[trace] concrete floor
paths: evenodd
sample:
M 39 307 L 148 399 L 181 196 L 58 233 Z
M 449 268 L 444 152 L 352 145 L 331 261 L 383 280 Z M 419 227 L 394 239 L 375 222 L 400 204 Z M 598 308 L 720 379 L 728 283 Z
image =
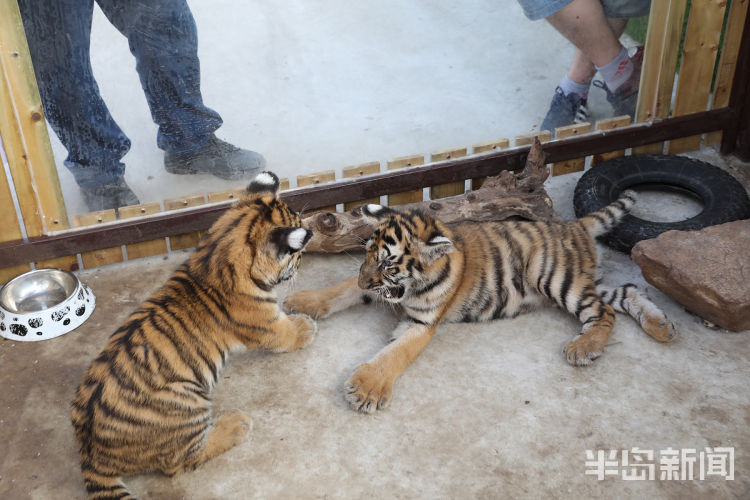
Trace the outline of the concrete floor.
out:
M 236 145 L 263 153 L 270 168 L 296 185 L 297 175 L 334 169 L 339 177 L 343 167 L 369 162 L 382 162 L 405 155 L 428 155 L 436 151 L 516 136 L 537 130 L 547 110 L 555 88 L 565 73 L 573 57 L 573 47 L 545 21 L 529 22 L 516 1 L 437 2 L 433 0 L 381 1 L 376 5 L 338 0 L 299 2 L 211 0 L 189 2 L 198 27 L 203 101 L 221 114 L 224 124 L 216 134 Z M 163 153 L 156 145 L 156 132 L 126 40 L 96 7 L 91 37 L 92 65 L 102 95 L 116 121 L 133 143 L 124 159 L 126 180 L 143 203 L 243 186 L 242 182 L 224 181 L 208 174 L 183 176 L 168 174 L 163 167 Z M 68 153 L 50 130 L 53 150 L 69 215 L 87 212 L 74 179 L 62 163 Z M 589 101 L 592 121 L 612 114 L 603 90 L 592 88 Z
M 252 352 L 233 354 L 213 396 L 216 414 L 239 408 L 252 417 L 253 427 L 248 440 L 195 471 L 171 479 L 155 473 L 125 479 L 134 493 L 147 499 L 342 498 L 748 498 L 750 494 L 750 395 L 749 332 L 734 333 L 706 328 L 702 321 L 644 282 L 639 270 L 628 257 L 601 246 L 601 267 L 605 283 L 634 282 L 642 287 L 675 323 L 680 337 L 668 346 L 652 341 L 630 318 L 619 315 L 609 346 L 593 366 L 577 369 L 566 364 L 560 349 L 580 328 L 574 318 L 552 307 L 507 320 L 483 324 L 443 325 L 430 345 L 397 382 L 391 407 L 370 417 L 350 411 L 343 398 L 343 384 L 358 364 L 367 360 L 383 346 L 396 322 L 386 309 L 363 305 L 319 322 L 319 335 L 307 349 L 287 354 Z M 78 273 L 97 295 L 97 308 L 85 325 L 57 339 L 34 343 L 0 341 L 0 443 L 0 499 L 84 499 L 68 405 L 85 369 L 114 329 L 144 299 L 186 258 L 187 252 L 177 253 Z M 703 449 L 707 447 L 735 447 L 734 481 L 711 475 L 705 480 L 625 481 L 619 475 L 601 481 L 586 472 L 586 451 L 653 449 L 658 479 L 660 450 Z M 357 271 L 359 254 L 331 256 L 307 255 L 292 289 L 327 286 Z M 572 219 L 572 193 L 578 174 L 549 179 L 547 186 L 558 213 Z M 747 182 L 750 165 L 722 160 L 709 151 L 699 154 L 729 169 Z M 652 210 L 663 211 L 663 200 L 651 199 Z M 629 470 L 618 461 L 616 471 Z M 681 207 L 677 199 L 670 210 Z

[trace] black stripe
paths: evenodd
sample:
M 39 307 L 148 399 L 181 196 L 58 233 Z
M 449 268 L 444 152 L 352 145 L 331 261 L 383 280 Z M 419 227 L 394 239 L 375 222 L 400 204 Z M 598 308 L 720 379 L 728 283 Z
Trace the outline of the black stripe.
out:
M 446 280 L 450 273 L 451 267 L 450 262 L 448 259 L 445 264 L 437 278 L 433 281 L 428 283 L 421 288 L 416 290 L 414 293 L 416 295 L 420 295 L 425 293 L 431 290 Z

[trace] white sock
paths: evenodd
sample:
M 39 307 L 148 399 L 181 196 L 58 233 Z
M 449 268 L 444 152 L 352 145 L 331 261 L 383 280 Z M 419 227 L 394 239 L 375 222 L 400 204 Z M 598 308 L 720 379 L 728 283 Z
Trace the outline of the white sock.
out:
M 566 96 L 572 93 L 574 93 L 580 96 L 585 99 L 587 96 L 589 90 L 590 82 L 583 84 L 576 82 L 569 78 L 567 73 L 559 85 L 560 88 Z
M 634 66 L 628 55 L 628 51 L 625 47 L 621 47 L 621 51 L 612 61 L 601 67 L 597 66 L 597 69 L 600 73 L 608 89 L 613 92 L 628 80 L 634 71 Z

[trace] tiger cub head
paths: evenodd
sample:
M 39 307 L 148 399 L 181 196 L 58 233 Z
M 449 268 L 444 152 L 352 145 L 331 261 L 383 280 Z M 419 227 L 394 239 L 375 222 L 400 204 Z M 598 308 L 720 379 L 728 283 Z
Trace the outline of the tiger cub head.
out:
M 451 240 L 452 234 L 442 222 L 418 211 L 406 211 L 402 212 L 378 205 L 369 204 L 362 207 L 363 218 L 377 227 L 366 244 L 366 253 L 365 260 L 360 269 L 358 283 L 360 288 L 378 293 L 384 300 L 394 303 L 400 302 L 409 296 L 438 267 L 443 265 L 441 258 L 454 251 L 455 247 Z
M 312 236 L 313 232 L 303 228 L 299 215 L 289 208 L 287 204 L 278 198 L 279 180 L 273 172 L 262 172 L 247 186 L 244 196 L 224 213 L 213 225 L 198 246 L 192 261 L 209 276 L 213 275 L 221 281 L 222 286 L 239 290 L 255 286 L 267 291 L 280 282 L 292 278 L 299 266 L 302 251 Z

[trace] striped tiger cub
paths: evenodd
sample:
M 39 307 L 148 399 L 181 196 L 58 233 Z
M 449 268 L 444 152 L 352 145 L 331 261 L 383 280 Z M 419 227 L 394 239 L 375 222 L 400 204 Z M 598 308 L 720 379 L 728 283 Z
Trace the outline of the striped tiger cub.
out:
M 276 196 L 280 181 L 272 172 L 262 172 L 249 184 L 245 196 L 225 212 L 213 225 L 199 243 L 195 252 L 175 273 L 118 328 L 85 374 L 72 403 L 72 421 L 80 449 L 81 470 L 86 488 L 91 499 L 133 498 L 118 476 L 154 470 L 169 475 L 194 468 L 240 443 L 249 431 L 250 418 L 238 409 L 227 413 L 213 421 L 210 395 L 230 351 L 243 347 L 285 352 L 304 347 L 313 340 L 317 325 L 306 315 L 287 315 L 280 310 L 273 288 L 276 284 L 293 276 L 299 265 L 301 252 L 313 233 L 301 227 L 301 218 Z
M 442 322 L 471 322 L 513 317 L 547 299 L 576 316 L 582 324 L 581 334 L 566 345 L 564 353 L 570 365 L 587 365 L 601 355 L 613 326 L 615 311 L 629 313 L 656 341 L 667 342 L 675 336 L 674 328 L 661 311 L 631 284 L 609 290 L 595 285 L 596 250 L 593 238 L 613 228 L 628 212 L 635 201 L 635 193 L 627 190 L 615 203 L 578 220 L 560 223 L 513 221 L 462 224 L 452 230 L 440 221 L 417 211 L 401 212 L 377 205 L 362 206 L 363 216 L 377 226 L 366 246 L 366 255 L 358 276 L 321 291 L 299 291 L 289 296 L 284 303 L 286 309 L 322 318 L 355 304 L 375 298 L 400 306 L 404 316 L 393 333 L 391 342 L 370 361 L 359 366 L 347 383 L 347 399 L 353 409 L 369 413 L 386 406 L 391 399 L 394 382 L 430 341 L 437 325 Z

